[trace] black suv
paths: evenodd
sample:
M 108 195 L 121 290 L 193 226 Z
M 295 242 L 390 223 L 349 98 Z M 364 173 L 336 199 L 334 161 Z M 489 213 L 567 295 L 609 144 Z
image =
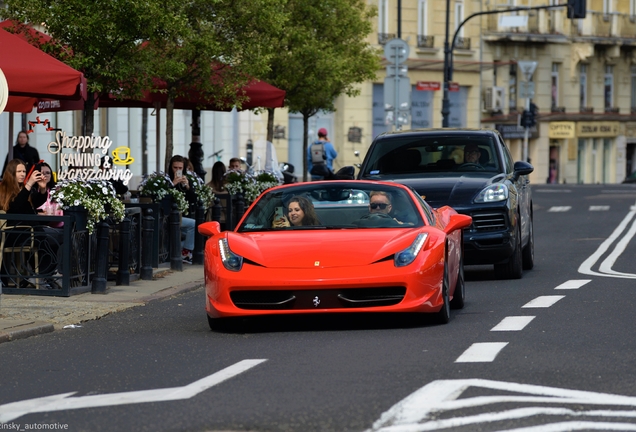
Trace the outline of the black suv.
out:
M 473 219 L 472 225 L 464 230 L 464 264 L 493 264 L 498 277 L 509 279 L 521 278 L 523 269 L 532 269 L 534 261 L 533 218 L 531 190 L 527 176 L 535 169 L 527 162 L 514 162 L 501 136 L 497 131 L 489 129 L 455 129 L 443 128 L 384 133 L 375 138 L 369 149 L 361 166 L 358 178 L 395 181 L 412 187 L 433 207 L 451 206 L 459 213 L 470 215 Z

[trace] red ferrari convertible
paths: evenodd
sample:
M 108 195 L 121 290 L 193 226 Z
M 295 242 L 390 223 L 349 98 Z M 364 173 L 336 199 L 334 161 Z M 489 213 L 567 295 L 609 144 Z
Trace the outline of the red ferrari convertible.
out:
M 268 189 L 252 204 L 234 231 L 220 231 L 219 222 L 207 222 L 199 225 L 199 233 L 209 237 L 205 246 L 206 311 L 211 329 L 217 329 L 225 318 L 262 315 L 369 312 L 415 312 L 436 314 L 439 323 L 448 323 L 451 308 L 463 308 L 465 292 L 463 270 L 462 229 L 471 224 L 471 216 L 457 214 L 451 207 L 431 208 L 413 189 L 393 182 L 359 181 L 328 181 L 300 183 Z

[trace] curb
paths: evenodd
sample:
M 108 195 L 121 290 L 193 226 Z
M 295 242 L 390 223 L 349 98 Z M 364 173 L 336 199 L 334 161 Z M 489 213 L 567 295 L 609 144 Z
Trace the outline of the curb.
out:
M 155 293 L 138 299 L 142 302 L 145 303 L 155 300 L 166 298 L 171 296 L 193 291 L 202 287 L 205 286 L 204 279 L 194 281 L 190 282 L 180 285 L 172 287 L 166 288 Z
M 14 340 L 27 338 L 31 336 L 52 332 L 54 331 L 54 324 L 44 322 L 36 321 L 30 323 L 16 326 L 16 327 L 0 331 L 0 343 L 7 342 Z

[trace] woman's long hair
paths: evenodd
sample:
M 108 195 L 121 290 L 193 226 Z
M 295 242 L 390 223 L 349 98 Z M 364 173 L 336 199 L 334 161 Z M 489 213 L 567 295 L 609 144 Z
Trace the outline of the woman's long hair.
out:
M 308 198 L 301 196 L 293 196 L 289 201 L 287 205 L 288 207 L 293 202 L 297 202 L 304 213 L 304 216 L 301 222 L 301 226 L 310 226 L 321 225 L 321 224 L 316 213 L 312 202 Z
M 18 183 L 16 176 L 17 167 L 20 165 L 26 166 L 25 162 L 19 159 L 13 159 L 8 163 L 1 182 L 0 183 L 0 210 L 7 211 L 10 204 L 20 192 L 22 185 Z
M 226 167 L 223 162 L 218 161 L 213 164 L 212 171 L 211 180 L 208 185 L 212 187 L 216 191 L 222 191 L 224 188 L 224 176 L 226 172 Z

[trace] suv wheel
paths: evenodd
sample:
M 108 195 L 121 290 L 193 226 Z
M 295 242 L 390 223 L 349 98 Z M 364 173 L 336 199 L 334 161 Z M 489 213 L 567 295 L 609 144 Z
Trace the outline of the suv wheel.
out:
M 517 223 L 517 241 L 513 253 L 508 262 L 501 264 L 495 264 L 494 269 L 497 276 L 501 279 L 520 279 L 522 276 L 522 261 L 521 238 L 520 226 Z

